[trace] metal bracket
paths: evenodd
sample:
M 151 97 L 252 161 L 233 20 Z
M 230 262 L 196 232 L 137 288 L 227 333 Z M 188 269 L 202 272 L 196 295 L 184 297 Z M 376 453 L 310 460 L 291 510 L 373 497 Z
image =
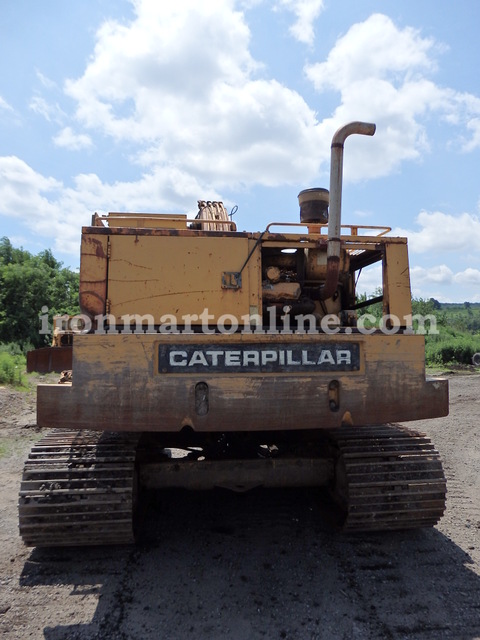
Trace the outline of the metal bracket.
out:
M 222 272 L 222 289 L 233 289 L 237 290 L 242 288 L 242 279 L 241 272 Z

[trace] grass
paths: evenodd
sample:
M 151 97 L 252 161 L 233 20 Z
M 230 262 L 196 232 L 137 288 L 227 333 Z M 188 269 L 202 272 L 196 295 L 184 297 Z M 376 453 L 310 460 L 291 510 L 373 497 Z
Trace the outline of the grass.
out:
M 426 336 L 426 363 L 433 366 L 440 365 L 472 365 L 472 359 L 475 353 L 480 353 L 480 334 L 473 335 L 470 333 L 449 327 L 440 327 L 440 333 L 437 335 L 430 335 Z
M 17 387 L 26 387 L 26 381 L 24 373 L 25 371 L 25 357 L 15 357 L 5 353 L 0 353 L 0 384 L 8 384 Z
M 25 373 L 26 367 L 26 359 L 23 353 L 19 350 L 17 346 L 13 344 L 2 344 L 0 347 L 0 384 L 7 384 L 15 387 L 24 388 L 27 386 Z

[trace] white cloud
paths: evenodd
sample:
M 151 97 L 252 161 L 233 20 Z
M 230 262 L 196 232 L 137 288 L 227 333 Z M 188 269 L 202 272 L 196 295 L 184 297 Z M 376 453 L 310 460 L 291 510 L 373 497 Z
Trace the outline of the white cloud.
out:
M 336 43 L 324 62 L 307 65 L 304 72 L 319 92 L 334 91 L 339 93 L 341 102 L 334 114 L 333 120 L 338 123 L 357 119 L 376 122 L 383 135 L 375 140 L 374 147 L 364 157 L 365 175 L 389 175 L 402 161 L 420 159 L 423 153 L 429 150 L 429 144 L 424 123 L 426 116 L 434 112 L 448 122 L 464 126 L 463 151 L 469 151 L 480 144 L 480 134 L 478 120 L 480 113 L 480 101 L 474 95 L 458 93 L 449 88 L 438 87 L 428 76 L 436 70 L 435 55 L 443 48 L 431 38 L 422 37 L 419 31 L 410 27 L 399 29 L 387 15 L 374 14 L 363 22 L 355 24 Z M 350 152 L 347 161 L 346 168 L 359 162 L 359 157 Z
M 309 66 L 306 70 L 317 89 L 329 88 L 341 91 L 366 78 L 386 79 L 390 82 L 395 80 L 401 84 L 407 79 L 412 77 L 414 72 L 432 69 L 434 64 L 429 55 L 434 43 L 433 39 L 422 39 L 418 31 L 409 27 L 399 30 L 388 16 L 380 14 L 374 14 L 363 22 L 355 24 L 349 29 L 346 35 L 340 38 L 329 54 L 326 62 Z
M 415 266 L 410 269 L 410 275 L 412 283 L 412 287 L 419 288 L 426 284 L 435 284 L 450 285 L 454 280 L 454 274 L 450 268 L 445 264 L 441 264 L 430 268 L 426 268 L 418 266 Z
M 2 109 L 6 111 L 10 111 L 13 112 L 13 109 L 9 103 L 8 105 L 8 102 L 0 96 L 0 109 Z
M 410 252 L 415 253 L 464 252 L 462 253 L 480 252 L 480 217 L 467 213 L 456 215 L 447 214 L 440 212 L 431 212 L 423 211 L 416 217 L 416 222 L 420 227 L 419 231 L 396 228 L 392 231 L 392 235 L 406 236 L 408 239 Z
M 85 134 L 77 134 L 69 127 L 64 127 L 53 139 L 54 144 L 59 147 L 63 147 L 72 150 L 78 150 L 88 148 L 93 145 L 91 138 Z
M 454 278 L 455 282 L 464 285 L 468 285 L 472 284 L 475 285 L 480 286 L 480 270 L 471 268 L 467 268 L 462 272 L 457 273 Z
M 57 88 L 57 87 L 56 83 L 46 76 L 41 72 L 37 69 L 36 71 L 36 75 L 38 79 L 45 88 L 49 89 L 53 89 Z
M 61 187 L 61 183 L 53 178 L 46 178 L 37 173 L 32 169 L 22 160 L 14 156 L 10 156 L 0 158 L 0 182 L 1 194 L 0 203 L 18 204 L 16 198 L 20 200 L 24 195 L 27 200 L 35 194 L 53 191 Z M 12 212 L 16 211 L 12 205 Z
M 46 101 L 43 97 L 36 95 L 31 100 L 29 106 L 31 110 L 45 118 L 49 122 L 54 122 L 61 123 L 66 118 L 66 114 L 62 110 L 58 104 L 52 104 Z
M 43 236 L 56 238 L 57 248 L 64 231 L 66 232 L 65 238 L 68 238 L 69 232 L 62 220 L 62 212 L 56 201 L 63 186 L 60 182 L 51 177 L 45 177 L 35 171 L 24 161 L 14 156 L 0 157 L 0 215 L 5 215 L 11 218 L 17 218 L 28 225 L 31 229 Z
M 480 117 L 474 117 L 467 122 L 467 127 L 472 133 L 471 139 L 464 142 L 461 148 L 466 152 L 472 151 L 477 148 L 480 148 Z
M 210 0 L 202 3 L 190 0 L 175 4 L 136 0 L 136 18 L 128 25 L 110 21 L 99 29 L 94 53 L 83 75 L 66 83 L 66 93 L 77 101 L 76 118 L 86 127 L 112 137 L 120 144 L 126 142 L 139 145 L 138 161 L 149 167 L 168 164 L 196 176 L 201 180 L 216 187 L 250 184 L 276 185 L 310 180 L 318 174 L 321 163 L 329 158 L 330 132 L 319 125 L 314 112 L 299 94 L 273 79 L 262 79 L 262 66 L 254 60 L 249 51 L 250 33 L 243 14 L 235 9 L 233 1 Z
M 278 6 L 282 7 L 294 13 L 296 20 L 290 28 L 291 35 L 299 41 L 308 45 L 312 45 L 314 41 L 314 23 L 324 9 L 324 0 L 279 0 Z

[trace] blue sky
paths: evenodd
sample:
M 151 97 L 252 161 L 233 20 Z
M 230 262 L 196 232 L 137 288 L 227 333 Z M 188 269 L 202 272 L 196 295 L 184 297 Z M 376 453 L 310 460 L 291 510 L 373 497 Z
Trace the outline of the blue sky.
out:
M 392 226 L 394 234 L 408 236 L 413 295 L 445 301 L 480 301 L 480 46 L 478 39 L 480 4 L 474 0 L 361 0 L 179 0 L 170 3 L 151 0 L 89 0 L 80 2 L 17 0 L 0 4 L 0 235 L 35 253 L 49 247 L 66 266 L 78 267 L 80 231 L 95 211 L 196 212 L 197 199 L 222 199 L 229 209 L 238 204 L 235 220 L 241 230 L 262 231 L 270 221 L 297 221 L 299 190 L 329 184 L 330 139 L 338 127 L 354 119 L 377 123 L 375 138 L 349 138 L 345 146 L 343 222 Z M 381 283 L 378 269 L 372 268 L 362 275 L 360 288 L 370 292 Z

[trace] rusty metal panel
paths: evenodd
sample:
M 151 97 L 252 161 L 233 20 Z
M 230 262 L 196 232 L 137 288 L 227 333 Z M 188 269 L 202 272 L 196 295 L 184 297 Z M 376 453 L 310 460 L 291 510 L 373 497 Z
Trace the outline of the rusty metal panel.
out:
M 107 272 L 108 246 L 109 240 L 108 236 L 96 234 L 86 234 L 82 233 L 81 246 L 80 280 L 79 289 L 79 301 L 82 312 L 92 317 L 101 314 L 105 313 L 107 282 Z
M 184 237 L 174 234 L 166 236 L 130 236 L 116 235 L 110 237 L 111 247 L 108 274 L 108 288 L 109 312 L 118 318 L 125 314 L 152 315 L 155 324 L 161 324 L 161 317 L 171 313 L 182 325 L 182 316 L 199 315 L 206 309 L 211 316 L 209 322 L 214 325 L 224 313 L 232 314 L 240 321 L 242 316 L 250 313 L 252 307 L 261 311 L 260 296 L 260 249 L 252 239 L 215 236 Z M 240 272 L 252 250 L 252 254 L 242 274 L 241 287 L 224 289 L 222 279 L 225 272 Z M 191 324 L 202 324 L 202 318 L 192 319 Z
M 353 425 L 379 424 L 443 416 L 448 413 L 448 383 L 444 380 L 425 381 L 423 335 L 379 335 L 367 336 L 335 334 L 335 342 L 345 344 L 360 343 L 360 365 L 357 371 L 339 371 L 252 373 L 205 372 L 188 374 L 160 373 L 157 361 L 160 343 L 171 344 L 175 337 L 157 334 L 129 335 L 76 335 L 73 368 L 73 385 L 65 389 L 62 385 L 38 386 L 38 422 L 40 426 L 127 430 L 177 432 L 187 425 L 198 431 L 227 431 L 336 428 L 346 421 Z M 280 339 L 293 345 L 332 341 L 332 336 L 284 335 Z M 272 335 L 242 334 L 241 339 L 244 344 L 274 344 L 280 337 Z M 199 382 L 208 386 L 208 410 L 199 412 L 196 389 Z M 237 344 L 238 335 L 211 335 L 213 345 Z M 199 344 L 206 339 L 203 335 L 183 334 L 180 341 Z M 332 381 L 337 381 L 335 403 L 332 403 Z
M 27 373 L 36 372 L 42 373 L 55 372 L 61 372 L 68 369 L 72 369 L 72 346 L 65 346 L 61 347 L 47 347 L 36 349 L 27 353 Z
M 174 235 L 180 237 L 229 237 L 258 238 L 258 233 L 230 231 L 206 231 L 188 228 L 186 229 L 180 229 L 176 228 L 172 229 L 163 227 L 159 228 L 113 227 L 97 226 L 82 227 L 82 234 L 89 235 L 102 235 L 111 236 L 115 235 L 130 236 L 146 236 L 151 237 L 170 236 Z M 195 220 L 191 220 L 192 223 L 199 223 Z M 234 227 L 234 223 L 230 223 Z

